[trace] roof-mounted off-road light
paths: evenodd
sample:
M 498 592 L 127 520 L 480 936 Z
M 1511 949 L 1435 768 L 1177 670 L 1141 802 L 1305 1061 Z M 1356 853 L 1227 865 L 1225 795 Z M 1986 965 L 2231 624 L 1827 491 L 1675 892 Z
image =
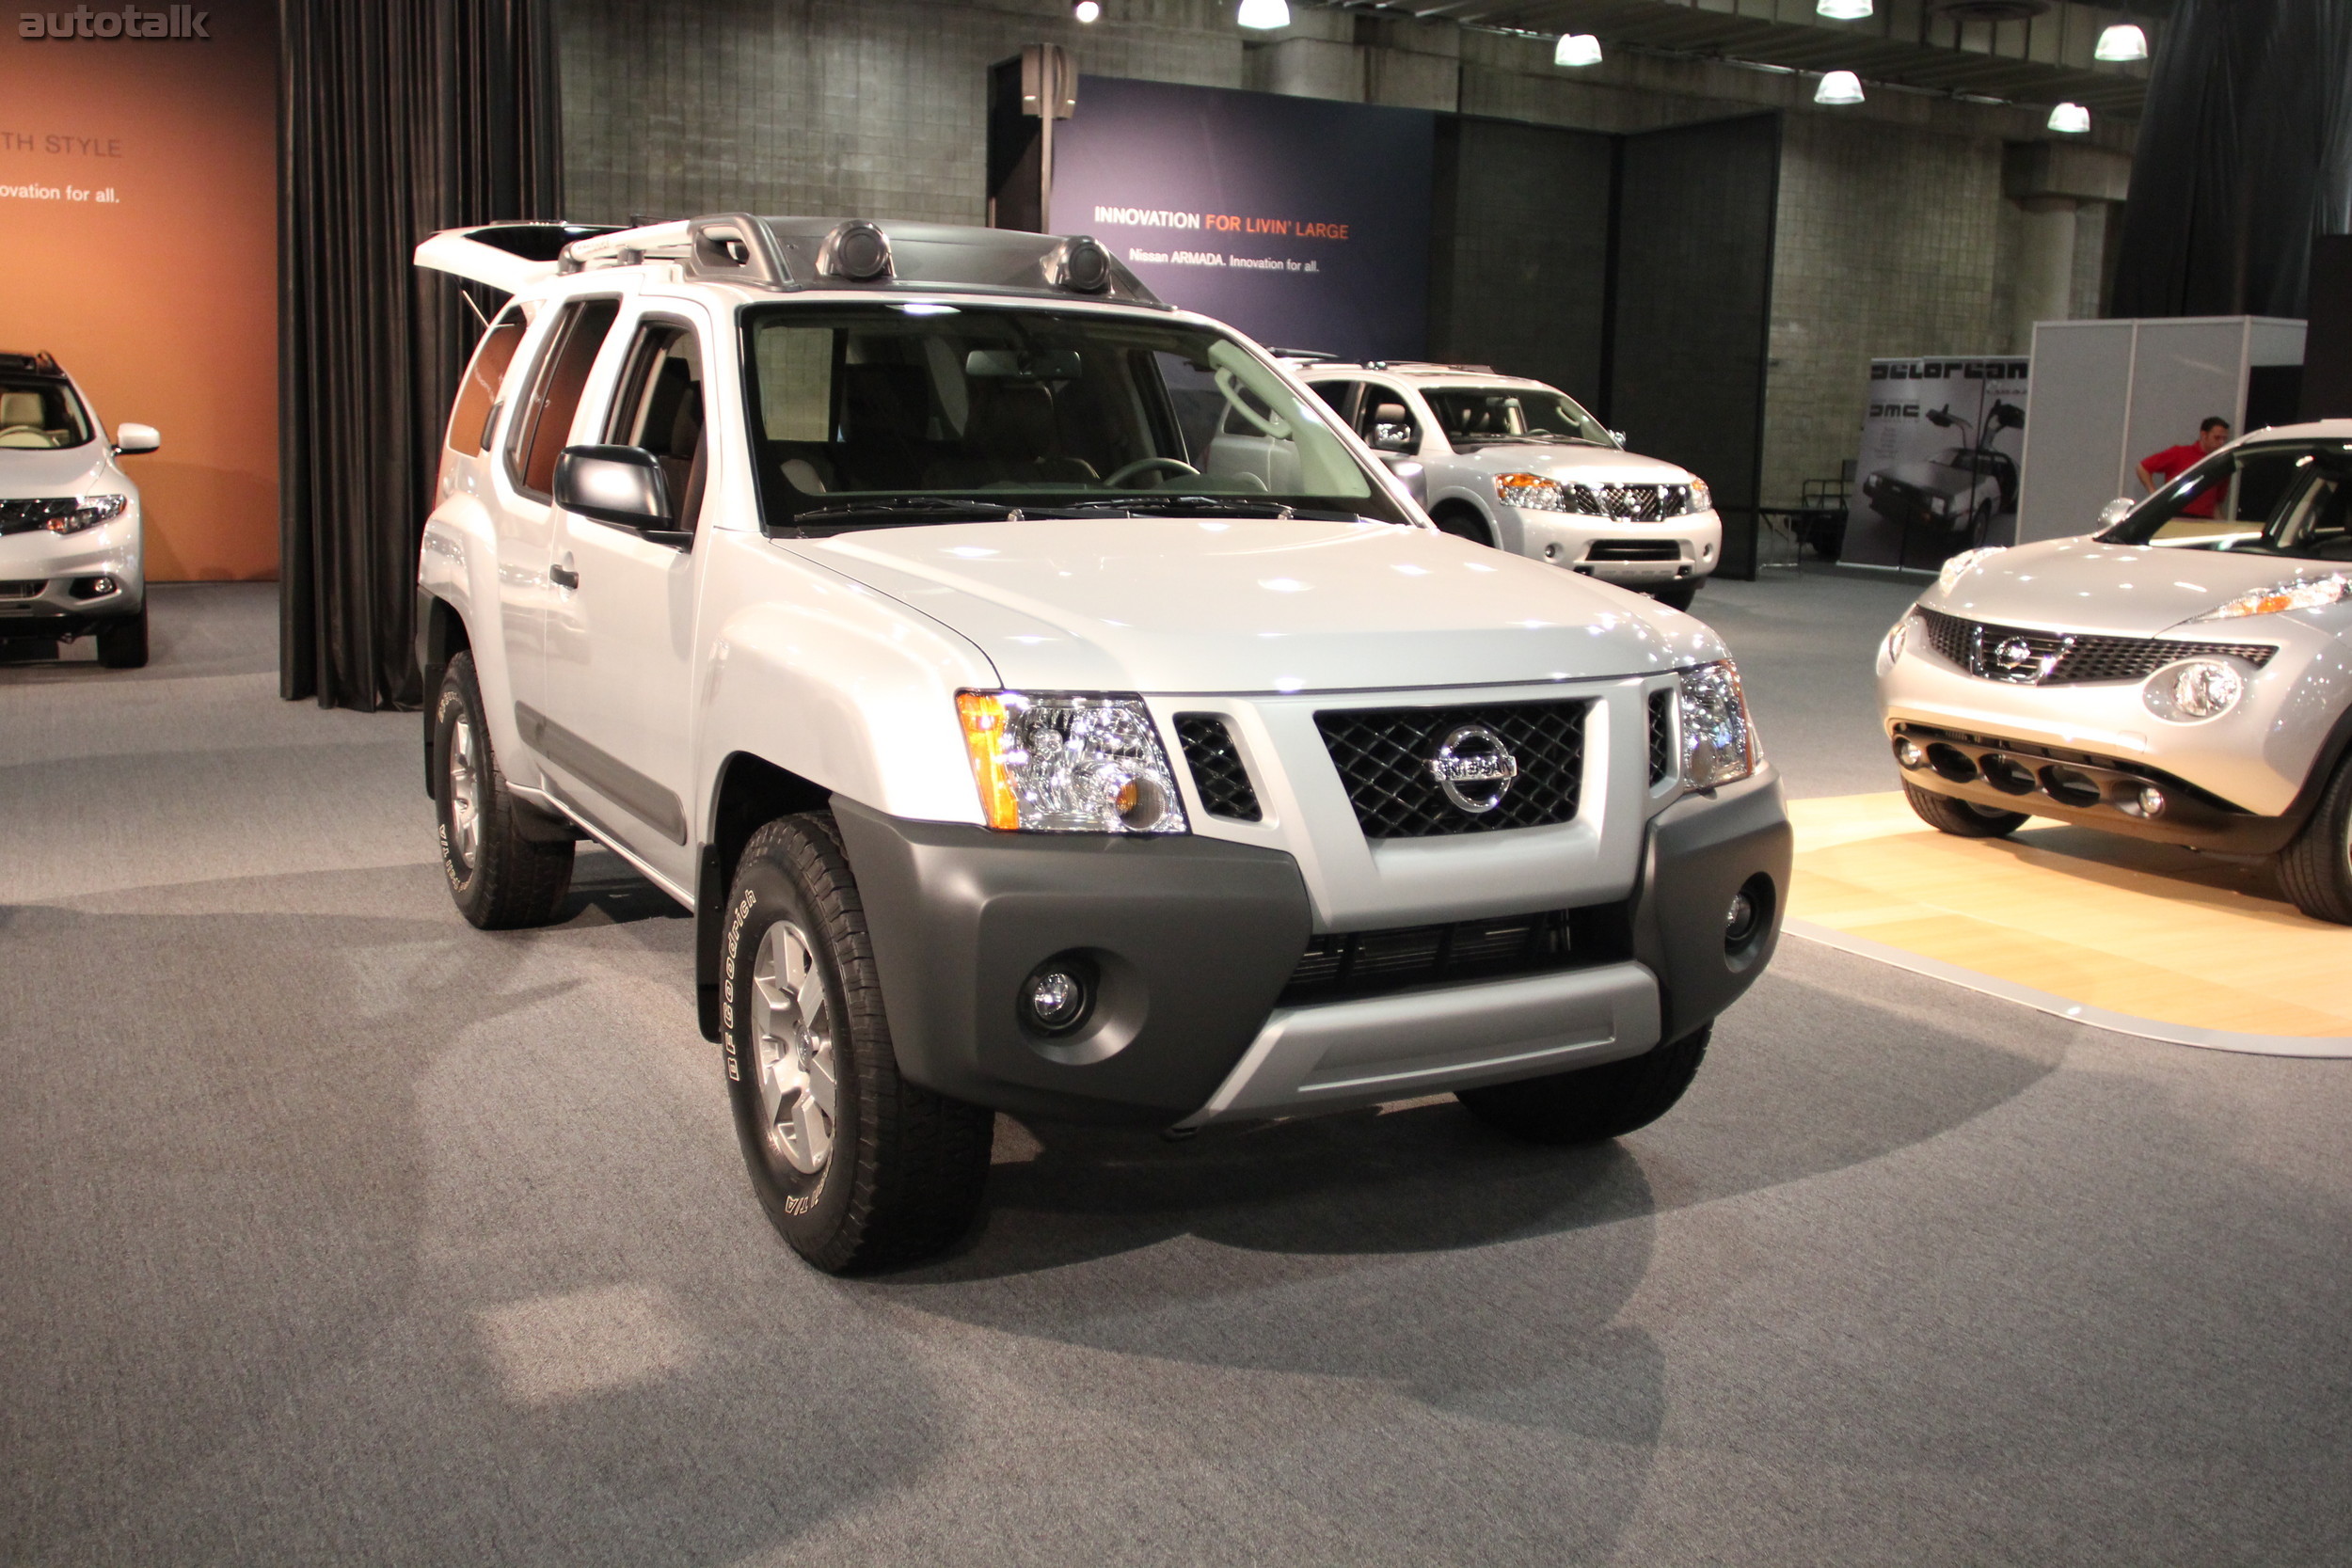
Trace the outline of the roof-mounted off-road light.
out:
M 1078 293 L 1098 293 L 1108 289 L 1112 276 L 1112 260 L 1101 245 L 1089 237 L 1081 236 L 1065 241 L 1054 257 L 1051 271 L 1057 286 Z
M 887 279 L 895 276 L 890 240 L 878 226 L 863 220 L 850 220 L 834 227 L 820 243 L 817 265 L 820 275 L 861 282 Z

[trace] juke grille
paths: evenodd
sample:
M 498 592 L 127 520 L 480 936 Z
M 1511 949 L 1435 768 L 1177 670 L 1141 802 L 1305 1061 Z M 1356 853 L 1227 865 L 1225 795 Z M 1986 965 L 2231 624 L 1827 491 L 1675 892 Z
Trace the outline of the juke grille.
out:
M 2278 653 L 2276 645 L 2200 641 L 2068 633 L 1975 621 L 1931 610 L 1920 610 L 1929 643 L 1938 655 L 1975 675 L 2006 679 L 1986 666 L 1979 652 L 2013 641 L 2024 641 L 2033 661 L 2049 661 L 2049 671 L 2033 683 L 2042 685 L 2138 681 L 2168 664 L 2185 658 L 2233 657 L 2260 668 Z
M 1225 719 L 1214 714 L 1178 713 L 1173 721 L 1204 810 L 1213 816 L 1250 822 L 1262 820 L 1262 808 Z
M 1569 701 L 1447 707 L 1324 710 L 1314 719 L 1368 841 L 1426 837 L 1550 825 L 1574 820 L 1579 805 L 1586 702 Z M 1472 813 L 1454 803 L 1431 771 L 1430 764 L 1451 735 L 1473 724 L 1491 731 L 1516 762 L 1516 774 L 1492 810 Z

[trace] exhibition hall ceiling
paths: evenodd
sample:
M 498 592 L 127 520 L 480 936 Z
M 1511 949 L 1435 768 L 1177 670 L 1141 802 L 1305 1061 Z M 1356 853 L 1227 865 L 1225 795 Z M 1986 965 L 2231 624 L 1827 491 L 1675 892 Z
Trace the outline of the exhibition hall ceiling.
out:
M 1916 0 L 1886 0 L 1867 21 L 1829 23 L 1790 5 L 1677 0 L 1399 0 L 1377 8 L 1464 24 L 1544 33 L 1591 33 L 1613 46 L 1752 62 L 1811 71 L 1851 70 L 1866 81 L 2038 104 L 2076 102 L 2099 115 L 2137 118 L 2145 90 L 2145 67 L 2091 66 L 2090 55 L 2098 29 L 2123 14 L 2118 8 L 2053 3 L 2030 21 L 1997 23 L 1959 21 L 1945 8 Z M 2138 21 L 2151 27 L 2161 7 L 2141 4 L 2134 8 Z

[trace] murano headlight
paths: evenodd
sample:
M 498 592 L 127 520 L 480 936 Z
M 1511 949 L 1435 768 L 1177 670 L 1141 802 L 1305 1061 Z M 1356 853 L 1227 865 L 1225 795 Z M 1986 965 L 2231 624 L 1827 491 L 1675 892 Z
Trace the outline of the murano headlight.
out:
M 1189 831 L 1169 766 L 1145 705 L 1137 696 L 967 690 L 957 694 L 957 707 L 988 827 L 1008 831 L 1165 834 Z
M 1734 662 L 1727 659 L 1679 671 L 1679 725 L 1682 741 L 1682 781 L 1688 789 L 1708 789 L 1751 776 L 1762 758 Z
M 2200 619 L 2211 620 L 2229 619 L 2326 607 L 2352 598 L 2352 579 L 2341 573 L 2313 578 L 2299 578 L 2249 593 L 2226 603 Z
M 44 525 L 49 531 L 60 534 L 76 533 L 110 521 L 120 515 L 129 505 L 129 497 L 118 494 L 85 496 L 74 509 L 51 517 Z
M 1565 512 L 1568 508 L 1563 486 L 1553 479 L 1528 473 L 1506 473 L 1496 476 L 1494 483 L 1498 499 L 1505 504 L 1525 509 Z

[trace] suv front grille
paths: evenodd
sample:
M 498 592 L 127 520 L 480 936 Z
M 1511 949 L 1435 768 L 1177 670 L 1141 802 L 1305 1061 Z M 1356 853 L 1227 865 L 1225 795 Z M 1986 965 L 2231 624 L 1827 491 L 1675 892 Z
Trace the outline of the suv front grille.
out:
M 1690 486 L 1676 484 L 1564 484 L 1566 510 L 1581 515 L 1629 521 L 1655 522 L 1688 515 L 1692 510 Z
M 2019 684 L 2046 685 L 2140 681 L 2166 665 L 2185 658 L 2234 657 L 2260 669 L 2279 651 L 2275 645 L 2215 642 L 2067 633 L 1974 621 L 1924 608 L 1920 612 L 1930 644 L 1938 655 L 1974 675 Z M 2012 642 L 2024 643 L 2024 660 L 2003 660 L 2000 650 Z
M 1595 541 L 1588 547 L 1585 559 L 1592 562 L 1675 562 L 1680 559 L 1679 547 L 1673 539 L 1635 541 L 1614 540 Z
M 1626 905 L 1609 905 L 1403 928 L 1313 936 L 1277 1003 L 1280 1006 L 1297 1006 L 1430 984 L 1479 979 L 1619 961 L 1632 956 Z
M 1262 820 L 1262 809 L 1225 719 L 1214 714 L 1178 713 L 1173 721 L 1204 810 L 1211 816 L 1250 822 Z
M 0 500 L 0 535 L 31 531 L 41 528 L 54 518 L 69 515 L 81 507 L 84 503 L 77 498 L 67 497 L 8 500 Z
M 0 599 L 28 599 L 39 595 L 47 588 L 46 579 L 30 579 L 26 580 L 0 580 Z
M 1464 706 L 1319 710 L 1314 719 L 1367 839 L 1376 841 L 1526 828 L 1568 822 L 1577 816 L 1587 703 L 1581 700 Z M 1440 751 L 1468 729 L 1488 731 L 1514 767 L 1491 810 L 1470 810 L 1453 800 L 1431 768 Z M 1495 789 L 1488 784 L 1456 790 L 1474 800 Z

